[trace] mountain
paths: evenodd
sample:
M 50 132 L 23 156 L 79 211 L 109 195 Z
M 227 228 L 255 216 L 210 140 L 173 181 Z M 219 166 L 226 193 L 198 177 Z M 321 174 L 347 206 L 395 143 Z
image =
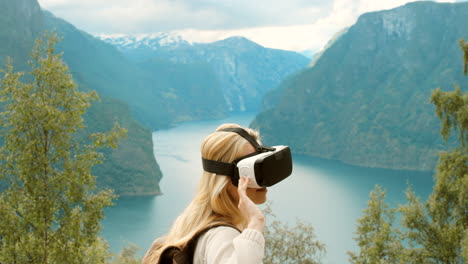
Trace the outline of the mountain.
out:
M 165 107 L 164 115 L 170 118 L 167 122 L 173 124 L 179 122 L 206 119 L 218 119 L 224 117 L 227 113 L 226 106 L 220 88 L 220 83 L 214 74 L 210 66 L 202 62 L 198 63 L 194 62 L 181 64 L 155 58 L 139 64 L 142 70 L 148 74 L 157 77 L 154 81 L 155 86 L 160 87 L 167 87 L 160 96 L 161 100 Z
M 168 76 L 167 72 L 151 71 L 136 64 L 128 59 L 113 46 L 90 35 L 78 29 L 62 19 L 56 17 L 49 12 L 45 12 L 45 23 L 47 28 L 56 30 L 63 40 L 58 47 L 64 54 L 65 60 L 70 67 L 76 79 L 85 86 L 96 90 L 101 94 L 121 100 L 129 104 L 131 110 L 135 117 L 146 126 L 155 129 L 165 128 L 180 120 L 197 120 L 223 117 L 226 113 L 224 101 L 218 99 L 222 96 L 219 84 L 211 82 L 212 78 L 205 82 L 201 80 L 194 85 L 193 81 L 183 72 L 176 76 Z M 191 99 L 190 95 L 203 92 L 205 96 L 196 101 Z M 189 94 L 178 92 L 180 89 L 191 90 Z M 174 67 L 173 62 L 167 62 L 167 67 Z M 203 87 L 206 91 L 201 90 L 193 91 L 197 87 Z M 158 64 L 165 64 L 163 60 Z
M 0 56 L 0 65 L 4 65 L 6 61 L 6 54 L 16 59 L 15 66 L 25 70 L 29 56 L 29 51 L 33 48 L 34 40 L 41 29 L 43 25 L 41 8 L 40 7 L 36 0 L 17 0 L 13 1 L 9 0 L 0 0 Z
M 315 55 L 316 57 L 317 52 L 315 52 L 312 50 L 304 50 L 300 52 L 299 53 L 306 57 L 310 60 L 314 59 Z
M 226 110 L 233 112 L 255 111 L 259 109 L 263 96 L 278 85 L 287 76 L 305 67 L 311 61 L 306 57 L 295 52 L 266 48 L 243 37 L 233 37 L 211 43 L 192 43 L 173 33 L 159 33 L 151 35 L 108 37 L 110 36 L 100 36 L 103 40 L 114 45 L 131 60 L 143 64 L 148 60 L 168 61 L 179 64 L 201 64 L 208 65 L 213 72 L 220 85 L 226 106 Z
M 311 66 L 283 82 L 268 98 L 274 98 L 266 105 L 270 107 L 258 115 L 251 125 L 261 130 L 264 141 L 271 144 L 289 144 L 296 153 L 338 160 L 355 165 L 396 169 L 433 170 L 436 162 L 438 151 L 449 148 L 441 139 L 439 134 L 440 126 L 434 107 L 429 101 L 432 90 L 438 87 L 444 90 L 453 90 L 454 82 L 467 89 L 468 79 L 462 74 L 462 54 L 458 42 L 460 38 L 468 39 L 468 3 L 448 3 L 414 2 L 391 10 L 363 14 L 354 25 L 340 34 Z
M 319 53 L 315 54 L 311 62 L 308 66 L 311 67 L 315 65 L 315 64 L 320 58 L 327 50 L 330 47 L 344 34 L 347 32 L 348 28 L 345 28 L 335 33 Z
M 104 150 L 106 161 L 92 170 L 97 177 L 97 183 L 99 187 L 106 187 L 113 188 L 117 194 L 129 195 L 142 194 L 160 194 L 159 181 L 162 176 L 161 172 L 153 156 L 151 132 L 134 119 L 128 106 L 123 102 L 104 95 L 101 102 L 95 102 L 85 115 L 85 120 L 87 127 L 87 133 L 98 132 L 110 130 L 115 122 L 119 122 L 124 127 L 128 129 L 128 139 L 122 140 L 117 151 Z M 3 64 L 8 56 L 12 57 L 17 69 L 28 71 L 26 61 L 36 38 L 43 31 L 50 28 L 53 17 L 48 13 L 44 13 L 36 0 L 0 0 L 0 18 L 2 22 L 0 29 L 0 60 Z M 78 38 L 72 39 L 68 34 L 60 44 L 59 50 L 65 51 L 64 60 L 70 67 L 72 73 L 81 90 L 99 90 L 102 96 L 102 90 L 92 79 L 92 71 L 96 69 L 89 62 L 90 54 L 103 46 L 112 49 L 114 48 L 105 43 L 98 44 L 94 47 L 84 45 L 84 41 Z M 105 56 L 94 54 L 94 63 L 99 66 Z M 69 32 L 73 32 L 74 27 L 64 22 L 53 26 L 64 26 Z M 77 66 L 80 62 L 79 57 L 83 57 L 83 65 Z M 103 82 L 102 86 L 113 85 L 112 81 L 106 84 Z M 107 54 L 117 56 L 119 52 Z M 100 74 L 106 76 L 105 72 Z
M 140 124 L 132 115 L 128 105 L 120 100 L 107 97 L 101 97 L 101 101 L 93 104 L 84 116 L 87 134 L 104 131 L 110 131 L 116 122 L 128 130 L 126 139 L 122 139 L 116 150 L 110 149 L 103 149 L 105 159 L 104 163 L 94 167 L 93 172 L 97 177 L 97 186 L 110 188 L 120 195 L 154 195 L 161 194 L 159 183 L 162 177 L 159 166 L 155 159 L 153 151 L 152 135 L 152 131 Z

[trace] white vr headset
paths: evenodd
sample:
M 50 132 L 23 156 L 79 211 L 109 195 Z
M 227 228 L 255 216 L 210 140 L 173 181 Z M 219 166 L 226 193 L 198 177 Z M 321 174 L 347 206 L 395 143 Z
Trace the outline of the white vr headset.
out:
M 230 163 L 218 161 L 209 160 L 202 158 L 203 169 L 208 172 L 215 173 L 221 175 L 230 176 L 233 184 L 237 187 L 240 176 L 246 177 L 252 179 L 247 187 L 254 188 L 260 188 L 272 186 L 288 177 L 292 172 L 292 161 L 290 148 L 287 146 L 278 146 L 268 147 L 259 145 L 255 139 L 242 128 L 228 128 L 217 131 L 220 132 L 233 132 L 238 134 L 247 140 L 256 150 L 256 152 L 242 157 Z

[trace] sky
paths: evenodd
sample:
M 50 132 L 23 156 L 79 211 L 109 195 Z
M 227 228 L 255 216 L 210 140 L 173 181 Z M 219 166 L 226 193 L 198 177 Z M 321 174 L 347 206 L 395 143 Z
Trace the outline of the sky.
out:
M 394 8 L 414 1 L 402 0 L 38 0 L 42 8 L 50 11 L 55 15 L 66 20 L 82 30 L 94 35 L 108 35 L 129 34 L 133 35 L 164 32 L 174 32 L 193 42 L 211 42 L 234 36 L 244 36 L 266 47 L 298 51 L 310 50 L 317 53 L 335 33 L 355 23 L 361 14 L 368 12 Z M 468 0 L 439 0 L 435 2 L 463 2 Z

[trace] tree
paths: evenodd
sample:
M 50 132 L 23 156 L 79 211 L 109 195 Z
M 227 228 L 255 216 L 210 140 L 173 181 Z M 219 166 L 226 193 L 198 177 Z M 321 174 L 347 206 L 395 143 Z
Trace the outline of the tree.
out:
M 0 99 L 5 110 L 0 114 L 0 141 L 4 143 L 0 150 L 0 180 L 7 184 L 7 189 L 0 193 L 0 263 L 107 263 L 109 256 L 107 243 L 98 236 L 101 229 L 100 221 L 103 217 L 103 207 L 111 205 L 114 196 L 111 190 L 97 190 L 95 186 L 95 177 L 91 173 L 91 167 L 104 161 L 102 154 L 97 150 L 102 147 L 116 147 L 119 140 L 125 134 L 125 130 L 116 125 L 110 133 L 93 133 L 85 142 L 76 135 L 84 128 L 82 116 L 92 101 L 99 98 L 95 92 L 86 93 L 78 91 L 66 65 L 62 61 L 61 54 L 55 54 L 55 45 L 59 39 L 53 32 L 38 40 L 32 52 L 30 65 L 32 69 L 29 76 L 14 71 L 10 61 L 6 66 L 1 84 Z
M 464 55 L 464 74 L 467 75 L 468 73 L 468 43 L 466 43 L 463 39 L 461 40 L 460 41 L 460 45 L 463 51 Z
M 142 258 L 137 256 L 137 252 L 141 249 L 140 248 L 133 244 L 127 245 L 129 246 L 124 247 L 122 251 L 116 256 L 114 256 L 114 260 L 110 263 L 115 264 L 141 264 L 142 262 Z
M 402 231 L 391 231 L 387 228 L 391 223 L 393 216 L 383 223 L 379 219 L 382 215 L 381 195 L 371 195 L 371 199 L 363 217 L 359 221 L 357 241 L 362 251 L 359 256 L 352 254 L 353 263 L 408 263 L 463 264 L 468 260 L 468 131 L 468 92 L 462 92 L 460 87 L 456 86 L 453 92 L 444 92 L 439 89 L 434 90 L 431 96 L 431 101 L 436 107 L 436 112 L 442 123 L 441 135 L 447 142 L 453 129 L 459 132 L 458 139 L 460 144 L 451 151 L 440 153 L 436 171 L 434 188 L 428 199 L 424 203 L 409 187 L 406 193 L 408 203 L 400 206 L 398 210 L 402 217 Z M 468 60 L 468 43 L 461 40 L 460 45 L 464 53 L 464 73 L 467 74 Z M 397 242 L 397 237 L 407 242 L 404 248 Z M 380 233 L 384 234 L 382 236 L 376 235 Z M 394 250 L 383 250 L 386 248 Z
M 468 144 L 468 93 L 462 93 L 460 87 L 456 85 L 455 92 L 444 92 L 439 89 L 434 90 L 431 96 L 431 101 L 436 107 L 436 112 L 442 123 L 441 134 L 446 141 L 450 138 L 451 129 L 458 130 L 459 134 L 458 138 L 460 145 L 449 152 L 440 152 L 435 177 L 435 184 L 432 192 L 427 201 L 423 204 L 410 188 L 407 193 L 408 204 L 401 207 L 403 218 L 403 224 L 408 230 L 405 235 L 412 247 L 407 250 L 413 260 L 425 263 L 438 263 L 453 264 L 462 263 L 468 249 L 466 244 L 468 233 Z M 461 40 L 460 45 L 464 53 L 464 73 L 467 74 L 466 68 L 468 61 L 468 44 Z
M 264 230 L 265 242 L 265 256 L 262 263 L 269 264 L 319 264 L 321 257 L 325 252 L 325 245 L 316 239 L 313 227 L 309 224 L 298 220 L 295 226 L 290 226 L 277 220 L 275 215 L 271 211 L 269 204 L 267 204 L 264 213 L 270 221 Z
M 367 208 L 363 210 L 363 216 L 358 221 L 358 226 L 355 239 L 360 249 L 359 254 L 348 252 L 350 259 L 350 263 L 355 264 L 377 264 L 398 263 L 400 253 L 403 248 L 398 236 L 399 231 L 393 227 L 394 215 L 396 210 L 389 208 L 388 204 L 384 204 L 385 192 L 377 184 L 374 189 L 370 194 L 370 198 Z

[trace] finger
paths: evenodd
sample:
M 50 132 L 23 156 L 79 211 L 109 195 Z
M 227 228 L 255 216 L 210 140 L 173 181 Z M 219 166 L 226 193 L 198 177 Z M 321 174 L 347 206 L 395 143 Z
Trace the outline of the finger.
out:
M 248 179 L 244 177 L 240 177 L 238 185 L 239 201 L 238 206 L 240 209 L 244 208 L 248 198 L 246 192 L 247 187 L 248 183 Z
M 246 190 L 248 185 L 249 179 L 244 177 L 240 177 L 238 187 L 238 191 L 240 195 L 246 195 Z

